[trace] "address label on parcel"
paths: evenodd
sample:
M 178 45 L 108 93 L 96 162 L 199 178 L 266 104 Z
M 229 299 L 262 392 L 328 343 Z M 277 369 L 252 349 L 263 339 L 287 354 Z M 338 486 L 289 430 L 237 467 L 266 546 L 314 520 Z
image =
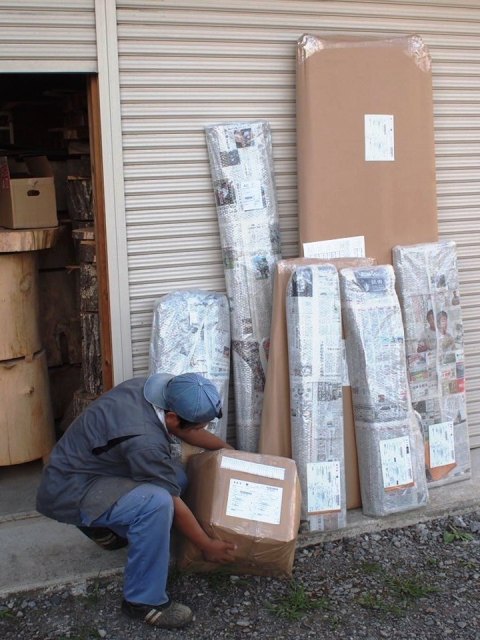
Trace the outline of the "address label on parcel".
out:
M 224 456 L 221 461 L 221 468 L 223 468 L 235 471 L 239 471 L 253 475 L 277 479 L 284 480 L 285 476 L 285 469 L 281 467 L 277 467 L 269 465 L 261 464 L 232 457 Z
M 281 520 L 281 510 L 282 504 L 283 488 L 275 486 L 246 481 L 233 478 L 230 480 L 226 511 L 226 515 L 247 520 L 255 521 L 278 525 Z

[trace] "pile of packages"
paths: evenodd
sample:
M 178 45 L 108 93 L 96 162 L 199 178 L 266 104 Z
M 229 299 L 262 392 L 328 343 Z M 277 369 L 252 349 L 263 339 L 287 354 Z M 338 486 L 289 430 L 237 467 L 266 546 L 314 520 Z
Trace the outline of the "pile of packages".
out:
M 205 452 L 189 458 L 190 488 L 187 500 L 203 527 L 214 537 L 237 542 L 239 550 L 235 572 L 291 574 L 296 532 L 340 529 L 346 525 L 348 509 L 362 506 L 364 514 L 382 516 L 425 506 L 430 487 L 471 477 L 464 375 L 463 334 L 455 243 L 438 241 L 430 55 L 419 35 L 381 40 L 344 40 L 304 35 L 297 45 L 297 139 L 300 254 L 305 245 L 333 239 L 333 247 L 314 256 L 282 259 L 270 127 L 267 121 L 237 122 L 205 127 L 225 275 L 226 294 L 186 291 L 165 296 L 155 306 L 150 356 L 150 370 L 174 373 L 197 370 L 214 381 L 226 407 L 232 363 L 237 451 Z M 193 547 L 181 543 L 180 565 L 193 570 L 211 570 Z M 366 250 L 361 254 L 340 251 L 334 240 L 363 236 Z M 208 426 L 225 440 L 226 422 Z

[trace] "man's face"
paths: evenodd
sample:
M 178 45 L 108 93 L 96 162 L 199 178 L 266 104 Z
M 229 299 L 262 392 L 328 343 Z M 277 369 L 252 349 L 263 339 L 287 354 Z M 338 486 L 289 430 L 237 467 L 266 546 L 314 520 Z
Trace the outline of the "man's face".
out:
M 200 430 L 205 428 L 208 423 L 190 424 L 187 426 L 182 427 L 182 421 L 176 413 L 167 411 L 165 414 L 165 424 L 169 432 L 175 435 L 180 432 L 181 433 Z
M 435 329 L 435 321 L 433 313 L 427 315 L 427 320 L 430 328 L 433 332 Z
M 181 430 L 184 432 L 193 431 L 198 431 L 204 429 L 207 425 L 209 423 L 199 423 L 201 424 L 196 424 L 191 426 L 185 427 L 184 426 Z

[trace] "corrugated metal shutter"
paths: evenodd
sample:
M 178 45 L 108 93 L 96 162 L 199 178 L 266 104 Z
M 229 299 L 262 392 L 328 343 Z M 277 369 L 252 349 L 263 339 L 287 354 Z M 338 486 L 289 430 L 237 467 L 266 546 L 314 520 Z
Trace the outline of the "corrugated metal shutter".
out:
M 350 1 L 232 0 L 228 3 L 216 0 L 175 0 L 159 3 L 153 0 L 117 0 L 122 122 L 126 186 L 126 207 L 134 371 L 138 374 L 146 372 L 153 299 L 173 289 L 192 287 L 225 290 L 217 227 L 203 129 L 206 124 L 242 119 L 265 118 L 272 123 L 277 183 L 285 258 L 297 253 L 295 122 L 295 42 L 302 33 L 382 35 L 420 33 L 430 48 L 433 62 L 439 219 L 441 237 L 456 240 L 460 259 L 461 291 L 465 320 L 469 408 L 472 442 L 480 444 L 480 325 L 477 318 L 480 299 L 480 180 L 478 170 L 480 162 L 480 5 L 477 0 L 447 1 Z
M 95 0 L 0 0 L 0 72 L 97 72 L 95 13 Z

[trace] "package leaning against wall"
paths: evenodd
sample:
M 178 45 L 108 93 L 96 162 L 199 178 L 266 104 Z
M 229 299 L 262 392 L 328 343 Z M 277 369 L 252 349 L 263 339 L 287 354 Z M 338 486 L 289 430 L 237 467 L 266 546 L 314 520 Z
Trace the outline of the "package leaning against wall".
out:
M 149 373 L 164 372 L 177 375 L 189 372 L 199 373 L 213 382 L 222 400 L 223 413 L 222 418 L 214 420 L 207 425 L 207 429 L 223 440 L 227 439 L 229 377 L 230 371 L 230 322 L 228 301 L 225 294 L 194 289 L 171 292 L 163 296 L 155 302 L 149 351 Z M 175 453 L 185 458 L 193 447 L 172 436 L 177 445 L 174 449 Z
M 414 409 L 420 414 L 422 422 L 428 483 L 433 486 L 469 478 L 471 474 L 469 440 L 466 407 L 463 327 L 459 293 L 456 247 L 453 241 L 436 242 L 394 247 L 393 256 L 399 294 L 404 320 L 409 384 Z
M 305 34 L 297 44 L 297 125 L 298 214 L 300 244 L 336 238 L 364 236 L 367 255 L 376 259 L 378 264 L 390 264 L 392 246 L 434 241 L 438 239 L 436 195 L 433 103 L 431 63 L 428 48 L 419 35 L 389 36 L 381 39 L 368 37 L 322 36 Z
M 366 515 L 381 516 L 424 506 L 428 499 L 423 441 L 419 421 L 411 406 L 406 369 L 404 335 L 400 305 L 396 294 L 393 268 L 389 264 L 368 269 L 342 269 L 340 273 L 341 292 L 346 336 L 346 351 L 353 403 L 363 511 Z
M 273 267 L 281 256 L 280 238 L 273 167 L 273 159 L 270 128 L 268 122 L 259 122 L 222 124 L 206 127 L 206 136 L 220 235 L 227 292 L 231 309 L 232 350 L 236 411 L 237 448 L 252 452 L 257 452 L 267 363 L 272 307 Z
M 287 287 L 286 302 L 289 359 L 292 451 L 297 467 L 302 489 L 302 519 L 304 528 L 309 531 L 337 529 L 346 526 L 346 505 L 343 406 L 342 386 L 343 356 L 340 293 L 337 269 L 332 264 L 297 266 L 293 272 Z

